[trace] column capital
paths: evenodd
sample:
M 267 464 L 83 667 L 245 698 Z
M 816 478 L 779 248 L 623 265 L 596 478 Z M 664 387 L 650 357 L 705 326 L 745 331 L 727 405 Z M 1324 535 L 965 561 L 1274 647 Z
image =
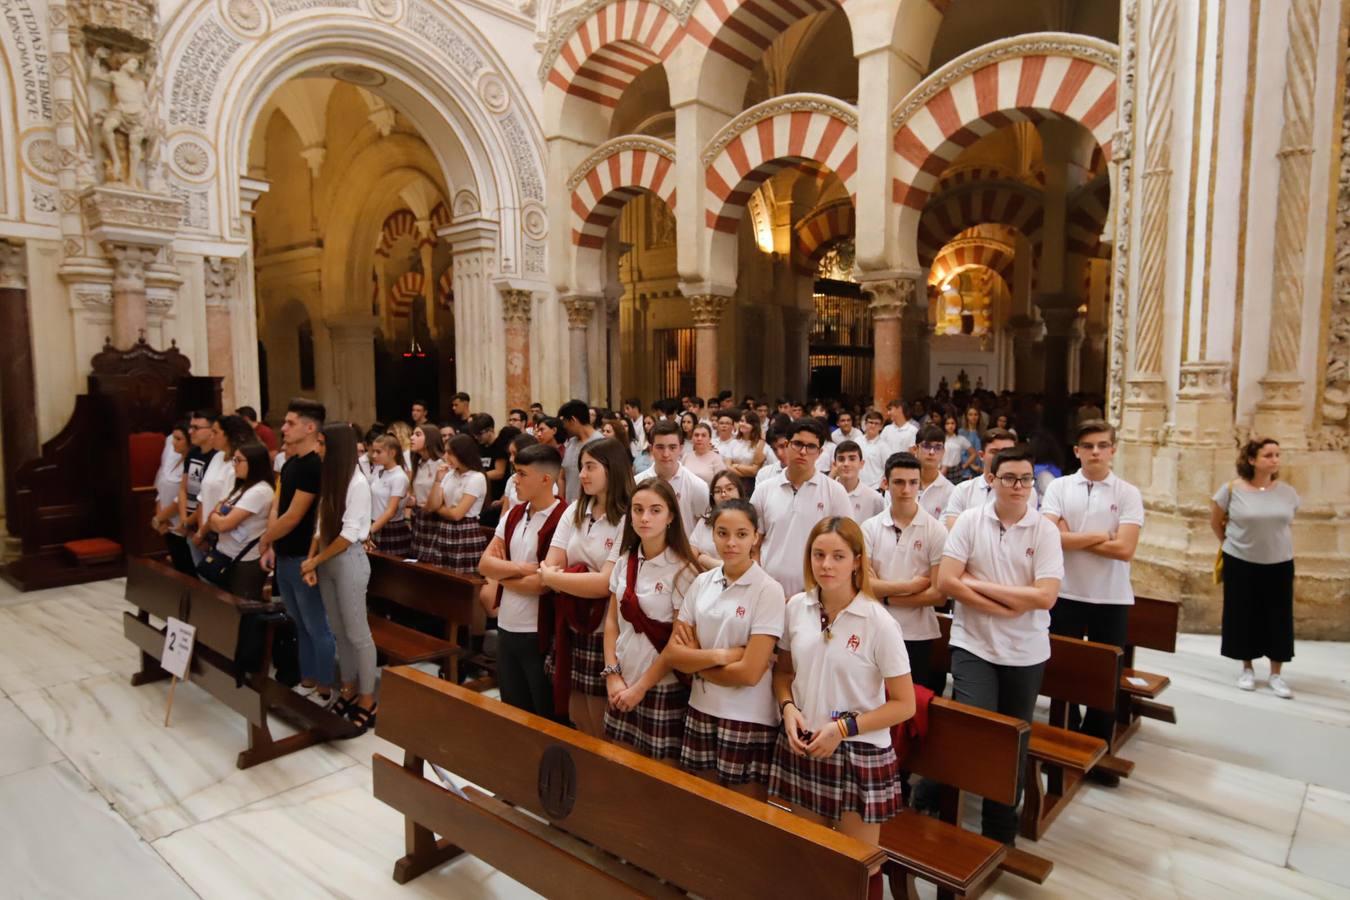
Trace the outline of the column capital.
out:
M 145 267 L 154 260 L 158 252 L 156 248 L 136 244 L 104 242 L 102 246 L 103 251 L 113 264 L 114 274 L 112 286 L 115 291 L 145 291 Z
M 436 236 L 450 244 L 453 252 L 465 252 L 475 250 L 496 250 L 499 230 L 499 223 L 494 219 L 479 215 L 473 215 L 457 221 L 436 231 Z
M 730 302 L 731 298 L 727 296 L 716 294 L 695 294 L 688 297 L 692 313 L 695 328 L 714 328 L 718 326 L 726 309 Z
M 262 195 L 270 191 L 271 184 L 267 180 L 242 175 L 239 181 L 240 207 L 241 213 L 251 216 L 255 211 L 255 204 Z
M 10 238 L 0 238 L 0 289 L 8 289 L 27 290 L 26 256 L 24 243 Z
M 572 294 L 559 298 L 567 314 L 569 330 L 585 330 L 589 325 L 595 310 L 603 298 L 589 295 Z
M 229 306 L 233 293 L 232 288 L 238 272 L 238 259 L 222 258 L 218 256 L 207 256 L 203 260 L 205 278 L 204 283 L 206 304 L 208 308 L 225 308 Z
M 502 299 L 503 318 L 507 324 L 519 324 L 528 326 L 531 320 L 534 295 L 532 291 L 526 289 L 498 286 Z
M 917 275 L 912 277 L 902 277 L 860 281 L 861 290 L 871 298 L 869 305 L 874 321 L 880 319 L 899 319 L 908 307 L 915 304 L 918 298 L 919 282 Z
M 1222 361 L 1183 362 L 1180 367 L 1178 397 L 1182 399 L 1229 399 L 1231 393 L 1230 388 L 1231 364 Z

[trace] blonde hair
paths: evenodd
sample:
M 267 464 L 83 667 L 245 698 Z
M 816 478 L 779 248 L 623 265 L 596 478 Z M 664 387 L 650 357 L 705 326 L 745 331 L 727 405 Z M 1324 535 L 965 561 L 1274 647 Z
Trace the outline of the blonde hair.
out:
M 859 525 L 850 518 L 835 516 L 821 519 L 810 532 L 804 553 L 804 579 L 807 592 L 816 589 L 817 585 L 812 571 L 811 558 L 812 548 L 816 539 L 822 535 L 832 532 L 842 539 L 856 557 L 857 565 L 852 575 L 852 582 L 855 592 L 863 594 L 871 599 L 876 599 L 873 593 L 864 537 Z
M 397 467 L 407 472 L 403 458 L 402 450 L 398 438 L 391 434 L 386 433 L 380 435 L 374 439 L 371 446 L 378 447 L 390 454 Z
M 397 439 L 402 450 L 409 450 L 412 430 L 406 422 L 400 421 L 395 421 L 388 426 L 387 433 L 393 436 Z

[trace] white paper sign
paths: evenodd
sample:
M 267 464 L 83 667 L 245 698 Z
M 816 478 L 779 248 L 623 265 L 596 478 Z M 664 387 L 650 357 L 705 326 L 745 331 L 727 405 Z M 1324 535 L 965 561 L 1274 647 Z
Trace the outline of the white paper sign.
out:
M 1126 681 L 1131 685 L 1139 688 L 1143 688 L 1147 687 L 1149 682 L 1145 679 L 1133 676 L 1127 676 Z
M 160 662 L 162 668 L 181 679 L 186 679 L 195 639 L 195 627 L 171 617 L 167 621 L 164 646 Z

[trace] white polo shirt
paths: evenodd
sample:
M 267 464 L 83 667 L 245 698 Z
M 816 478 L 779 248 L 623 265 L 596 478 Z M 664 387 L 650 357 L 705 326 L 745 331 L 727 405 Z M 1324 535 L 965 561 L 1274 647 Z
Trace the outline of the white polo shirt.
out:
M 795 490 L 785 472 L 758 485 L 750 500 L 758 515 L 760 532 L 764 537 L 761 545 L 760 560 L 766 571 L 784 587 L 785 593 L 798 593 L 805 587 L 803 570 L 807 539 L 811 531 L 821 519 L 833 516 L 852 517 L 853 509 L 846 490 L 836 481 L 818 472 Z
M 821 626 L 821 606 L 816 591 L 798 593 L 788 602 L 784 631 L 778 647 L 790 653 L 795 674 L 792 683 L 792 698 L 804 717 L 808 731 L 816 732 L 830 726 L 840 712 L 865 713 L 886 703 L 885 679 L 910 674 L 910 663 L 900 630 L 881 602 L 859 593 L 831 624 L 828 640 Z M 844 739 L 884 748 L 891 745 L 890 729 L 880 729 Z
M 852 509 L 852 518 L 860 524 L 878 514 L 886 505 L 886 500 L 880 492 L 860 479 L 857 485 L 848 495 Z
M 1144 525 L 1144 507 L 1140 490 L 1111 472 L 1103 481 L 1092 482 L 1079 472 L 1055 479 L 1047 489 L 1041 508 L 1042 513 L 1063 519 L 1071 532 L 1116 532 L 1120 525 Z M 1103 604 L 1133 604 L 1134 598 L 1130 578 L 1130 562 L 1100 556 L 1085 550 L 1064 551 L 1064 575 L 1059 597 L 1085 602 Z
M 950 502 L 953 492 L 957 489 L 957 485 L 951 482 L 946 476 L 939 472 L 936 478 L 925 488 L 921 488 L 916 499 L 921 507 L 931 516 L 941 523 L 950 507 Z
M 923 575 L 931 576 L 933 567 L 939 564 L 948 534 L 940 522 L 919 506 L 910 524 L 902 530 L 895 522 L 889 508 L 861 524 L 867 555 L 877 576 L 886 581 L 907 581 Z M 904 639 L 908 641 L 930 640 L 941 636 L 935 607 L 908 607 L 888 605 L 887 609 L 900 627 Z
M 399 497 L 401 500 L 390 522 L 399 521 L 404 518 L 407 496 L 409 492 L 409 477 L 399 465 L 391 468 L 375 469 L 369 474 L 373 519 L 383 515 L 392 497 Z
M 782 588 L 756 562 L 734 582 L 727 583 L 722 567 L 703 573 L 692 584 L 679 611 L 679 619 L 695 629 L 699 644 L 703 649 L 721 649 L 747 646 L 752 635 L 771 635 L 776 643 L 783 635 L 786 605 Z M 690 706 L 710 716 L 771 726 L 778 725 L 779 715 L 772 689 L 772 669 L 771 665 L 753 687 L 733 687 L 718 685 L 695 676 L 689 702 Z
M 973 507 L 990 503 L 994 497 L 994 485 L 982 475 L 977 476 L 955 485 L 951 491 L 947 500 L 946 509 L 942 511 L 941 519 L 945 522 L 949 517 L 958 517 L 963 512 Z M 1036 491 L 1032 490 L 1029 494 L 1028 504 L 1030 509 L 1037 509 L 1039 505 Z
M 673 623 L 681 607 L 685 594 L 697 573 L 668 548 L 653 559 L 642 558 L 640 545 L 636 550 L 640 559 L 635 586 L 635 590 L 640 608 L 649 618 L 660 622 Z M 617 659 L 622 669 L 622 679 L 630 686 L 636 683 L 659 656 L 657 649 L 646 636 L 636 630 L 620 611 L 618 615 L 619 631 L 615 647 Z M 610 589 L 616 601 L 620 602 L 626 589 L 629 554 L 624 553 L 617 558 L 610 580 Z M 667 685 L 676 683 L 676 675 L 672 672 L 667 674 L 656 684 Z
M 765 481 L 769 480 L 782 473 L 783 469 L 782 463 L 778 460 L 776 455 L 770 452 L 766 457 L 765 463 L 756 474 L 755 479 L 756 487 Z
M 836 448 L 834 443 L 828 441 L 822 444 L 820 453 L 816 462 L 816 468 L 821 472 L 828 475 L 832 467 Z
M 515 633 L 529 633 L 538 631 L 538 595 L 519 593 L 503 585 L 501 604 L 498 613 L 498 626 L 500 630 Z M 547 508 L 531 514 L 528 509 L 512 535 L 509 550 L 509 559 L 514 562 L 539 562 L 538 551 L 539 533 L 559 502 L 555 500 Z M 503 516 L 496 527 L 494 537 L 505 541 L 507 516 Z
M 884 473 L 884 466 L 888 456 L 886 443 L 880 435 L 874 440 L 869 441 L 863 433 L 859 433 L 855 440 L 862 451 L 864 464 L 860 477 L 863 482 L 876 487 L 882 487 L 885 478 Z
M 887 423 L 881 432 L 880 439 L 886 446 L 886 456 L 897 452 L 912 451 L 916 442 L 918 427 L 911 421 L 907 421 L 902 425 L 897 427 L 894 423 Z
M 419 506 L 425 505 L 436 482 L 435 473 L 438 464 L 436 460 L 422 460 L 415 475 L 412 479 L 411 488 L 413 495 L 417 501 Z
M 1058 529 L 1029 505 L 1023 518 L 1006 530 L 998 518 L 992 502 L 965 511 L 955 523 L 945 544 L 942 556 L 964 562 L 967 570 L 975 579 L 1011 586 L 1029 587 L 1042 578 L 1062 579 L 1064 574 L 1063 556 Z M 949 646 L 962 648 L 988 662 L 1000 665 L 1029 666 L 1043 662 L 1050 657 L 1049 629 L 1050 615 L 1048 610 L 1031 610 L 1010 618 L 996 617 L 956 601 Z
M 618 523 L 610 524 L 603 509 L 592 509 L 588 515 L 584 515 L 581 526 L 574 525 L 577 508 L 583 501 L 577 500 L 567 506 L 555 530 L 550 547 L 564 549 L 567 559 L 564 568 L 580 563 L 584 564 L 593 572 L 600 572 L 609 560 L 616 559 L 623 532 L 625 517 L 620 517 Z
M 453 469 L 441 479 L 444 507 L 453 508 L 467 495 L 475 497 L 475 500 L 464 519 L 478 518 L 488 492 L 486 477 L 482 472 L 470 471 L 458 472 Z
M 719 558 L 714 539 L 713 531 L 706 516 L 699 518 L 694 529 L 689 536 L 690 543 L 695 552 L 701 554 L 706 554 L 715 558 Z
M 682 523 L 687 534 L 692 532 L 699 518 L 705 514 L 709 506 L 709 492 L 708 483 L 681 464 L 674 475 L 667 483 L 672 489 L 679 504 Z M 640 486 L 658 477 L 654 466 L 635 477 L 635 483 Z

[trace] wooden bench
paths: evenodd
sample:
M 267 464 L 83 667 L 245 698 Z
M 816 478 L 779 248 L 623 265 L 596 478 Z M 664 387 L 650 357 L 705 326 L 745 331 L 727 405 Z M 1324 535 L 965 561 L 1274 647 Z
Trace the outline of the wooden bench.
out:
M 376 734 L 404 750 L 402 764 L 375 753 L 372 770 L 374 796 L 405 816 L 406 855 L 395 863 L 393 877 L 400 885 L 464 853 L 472 854 L 536 891 L 554 898 L 675 897 L 683 892 L 713 898 L 751 896 L 881 898 L 881 870 L 888 857 L 879 849 L 613 744 L 600 741 L 408 667 L 385 672 Z M 492 791 L 452 791 L 423 776 L 427 761 Z
M 1134 606 L 1130 607 L 1123 661 L 1124 667 L 1120 684 L 1120 694 L 1116 708 L 1116 726 L 1112 741 L 1112 751 L 1117 753 L 1139 728 L 1143 717 L 1174 724 L 1177 720 L 1175 710 L 1172 706 L 1155 701 L 1171 682 L 1165 675 L 1135 670 L 1134 665 L 1135 647 L 1141 647 L 1171 653 L 1175 653 L 1180 618 L 1181 604 L 1177 601 L 1136 595 Z
M 272 649 L 276 629 L 284 620 L 283 604 L 245 600 L 174 569 L 170 564 L 153 559 L 131 556 L 127 566 L 126 599 L 138 608 L 136 613 L 126 612 L 123 617 L 124 635 L 140 649 L 140 667 L 130 681 L 137 686 L 171 677 L 159 665 L 166 631 L 150 619 L 176 618 L 196 628 L 194 649 L 189 672 L 191 681 L 245 718 L 248 723 L 248 747 L 239 753 L 236 766 L 243 769 L 328 740 L 356 735 L 353 724 L 305 699 L 271 677 Z M 261 647 L 256 659 L 239 660 L 245 649 L 240 637 L 256 626 L 262 630 Z M 277 740 L 270 734 L 269 713 L 298 729 L 297 733 Z
M 430 635 L 394 622 L 373 610 L 369 617 L 377 649 L 395 664 L 440 660 L 443 677 L 458 683 L 460 661 L 468 659 L 491 671 L 496 671 L 492 661 L 480 656 L 470 656 L 467 651 L 474 634 L 482 634 L 485 617 L 477 596 L 485 581 L 479 576 L 452 572 L 442 567 L 407 561 L 384 553 L 370 552 L 369 556 L 371 572 L 367 593 L 373 607 L 384 606 L 411 611 L 437 621 L 441 636 Z M 496 683 L 490 679 L 480 679 L 471 686 L 478 690 L 488 689 Z
M 903 768 L 940 783 L 939 815 L 942 822 L 958 827 L 964 791 L 1014 806 L 1022 796 L 1022 764 L 1027 754 L 1032 728 L 1025 721 L 936 697 L 929 705 L 927 735 L 905 758 Z M 918 873 L 919 877 L 938 885 L 938 897 L 977 896 L 1000 870 L 1043 884 L 1053 867 L 1052 862 L 963 830 L 959 839 L 930 827 L 935 820 L 907 809 L 902 815 L 882 826 L 882 847 L 914 848 L 939 841 L 948 860 L 945 870 Z M 901 885 L 892 877 L 892 892 L 897 898 L 914 895 L 914 876 Z M 991 845 L 998 852 L 990 854 L 986 845 Z

